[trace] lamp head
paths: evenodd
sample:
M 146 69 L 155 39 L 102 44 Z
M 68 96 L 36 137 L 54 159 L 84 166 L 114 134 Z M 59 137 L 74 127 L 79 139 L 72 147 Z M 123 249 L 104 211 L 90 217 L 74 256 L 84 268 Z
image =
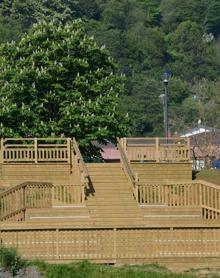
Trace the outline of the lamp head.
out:
M 165 85 L 168 85 L 169 81 L 172 76 L 172 72 L 167 70 L 167 72 L 166 70 L 163 74 L 163 81 Z

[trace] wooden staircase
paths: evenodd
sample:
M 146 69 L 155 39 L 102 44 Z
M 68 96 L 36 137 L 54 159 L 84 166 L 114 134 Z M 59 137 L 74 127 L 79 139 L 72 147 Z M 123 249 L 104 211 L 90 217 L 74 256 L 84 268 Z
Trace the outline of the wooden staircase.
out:
M 90 164 L 86 164 L 89 174 L 90 178 L 90 182 L 88 196 L 86 203 L 90 213 L 94 226 L 143 226 L 143 221 L 144 221 L 141 210 L 138 204 L 135 200 L 131 190 L 128 183 L 127 178 L 122 168 L 120 163 L 94 163 Z

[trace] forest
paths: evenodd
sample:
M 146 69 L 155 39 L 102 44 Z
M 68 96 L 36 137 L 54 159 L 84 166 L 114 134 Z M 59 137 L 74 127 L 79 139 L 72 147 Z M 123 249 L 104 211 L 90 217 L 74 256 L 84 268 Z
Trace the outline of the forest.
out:
M 130 134 L 134 136 L 163 136 L 163 108 L 159 96 L 164 92 L 163 79 L 163 72 L 167 70 L 172 71 L 172 77 L 169 82 L 168 99 L 169 125 L 172 134 L 178 134 L 186 130 L 197 126 L 199 119 L 202 125 L 219 128 L 220 120 L 220 96 L 219 92 L 220 76 L 220 1 L 214 0 L 89 0 L 2 0 L 0 4 L 0 45 L 14 41 L 18 41 L 36 23 L 40 21 L 50 21 L 66 23 L 79 18 L 83 20 L 87 34 L 92 35 L 100 46 L 105 45 L 117 65 L 117 72 L 124 77 L 125 86 L 124 93 L 120 95 L 119 104 L 117 108 L 121 118 L 128 116 L 130 123 Z

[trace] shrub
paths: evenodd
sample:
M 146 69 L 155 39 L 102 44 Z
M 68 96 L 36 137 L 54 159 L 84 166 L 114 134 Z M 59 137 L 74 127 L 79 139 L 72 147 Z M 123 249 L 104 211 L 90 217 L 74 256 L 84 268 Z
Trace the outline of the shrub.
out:
M 17 255 L 17 252 L 15 248 L 11 248 L 1 247 L 0 250 L 0 262 L 1 266 L 12 272 L 13 275 L 15 275 L 18 271 L 20 269 L 25 265 L 25 261 L 21 259 L 22 258 Z

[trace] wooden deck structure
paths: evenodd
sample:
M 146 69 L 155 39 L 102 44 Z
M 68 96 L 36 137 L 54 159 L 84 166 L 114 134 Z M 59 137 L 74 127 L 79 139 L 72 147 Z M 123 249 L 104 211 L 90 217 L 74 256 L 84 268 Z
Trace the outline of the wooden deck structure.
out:
M 0 232 L 1 244 L 8 247 L 16 247 L 21 255 L 27 258 L 39 258 L 51 262 L 57 262 L 76 261 L 84 259 L 96 262 L 111 263 L 150 263 L 155 262 L 164 264 L 171 268 L 182 268 L 206 266 L 213 267 L 220 266 L 220 187 L 203 181 L 192 181 L 189 153 L 190 147 L 188 141 L 177 138 L 173 139 L 145 138 L 126 138 L 118 139 L 118 147 L 121 157 L 120 163 L 85 163 L 83 159 L 75 139 L 61 138 L 7 138 L 1 139 L 0 160 L 0 183 L 1 187 L 0 200 Z

